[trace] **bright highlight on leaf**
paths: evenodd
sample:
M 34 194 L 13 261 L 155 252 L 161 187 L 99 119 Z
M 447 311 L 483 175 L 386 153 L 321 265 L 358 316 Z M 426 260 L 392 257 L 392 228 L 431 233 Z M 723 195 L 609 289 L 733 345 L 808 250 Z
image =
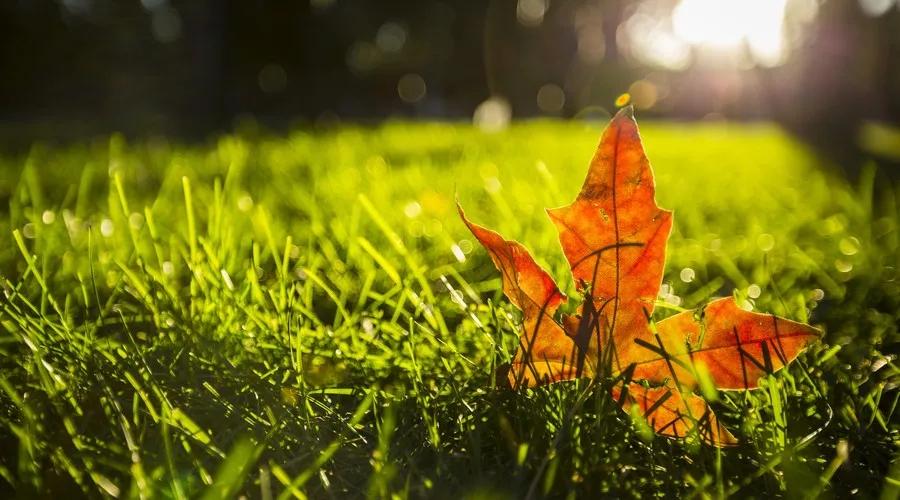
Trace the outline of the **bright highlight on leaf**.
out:
M 502 274 L 503 292 L 524 315 L 519 347 L 507 378 L 513 389 L 600 375 L 619 376 L 624 380 L 613 389 L 613 396 L 626 411 L 636 408 L 658 434 L 673 437 L 695 436 L 712 445 L 727 446 L 738 442 L 720 423 L 701 395 L 701 389 L 746 390 L 758 387 L 758 379 L 787 365 L 820 333 L 810 326 L 770 315 L 744 311 L 731 298 L 715 299 L 699 310 L 682 312 L 653 324 L 652 317 L 664 270 L 665 248 L 672 226 L 672 213 L 656 205 L 653 173 L 643 148 L 631 108 L 621 109 L 604 132 L 579 195 L 570 205 L 549 210 L 578 289 L 586 296 L 576 315 L 563 315 L 558 323 L 553 316 L 566 299 L 548 273 L 538 265 L 522 245 L 468 220 L 460 206 L 459 215 L 488 252 Z

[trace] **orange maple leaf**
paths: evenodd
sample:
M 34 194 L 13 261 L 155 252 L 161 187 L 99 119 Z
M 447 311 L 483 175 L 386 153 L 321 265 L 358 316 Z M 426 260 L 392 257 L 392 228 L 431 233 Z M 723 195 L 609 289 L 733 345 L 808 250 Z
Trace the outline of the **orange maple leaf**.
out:
M 695 435 L 715 446 L 734 445 L 738 440 L 722 426 L 703 398 L 693 393 L 698 384 L 698 373 L 705 373 L 719 390 L 746 390 L 758 387 L 758 379 L 785 366 L 820 334 L 814 327 L 771 315 L 748 312 L 738 307 L 733 298 L 716 299 L 696 311 L 686 311 L 653 323 L 652 317 L 663 274 L 666 244 L 672 225 L 672 213 L 656 205 L 653 173 L 643 149 L 638 129 L 629 107 L 619 112 L 604 132 L 579 195 L 570 205 L 548 210 L 579 290 L 587 297 L 575 315 L 563 315 L 559 323 L 553 316 L 566 299 L 550 275 L 535 262 L 524 246 L 468 220 L 460 206 L 459 215 L 487 251 L 502 274 L 503 292 L 523 314 L 523 332 L 507 378 L 512 388 L 527 387 L 584 377 L 619 376 L 611 394 L 625 410 L 638 409 L 658 433 L 674 437 Z

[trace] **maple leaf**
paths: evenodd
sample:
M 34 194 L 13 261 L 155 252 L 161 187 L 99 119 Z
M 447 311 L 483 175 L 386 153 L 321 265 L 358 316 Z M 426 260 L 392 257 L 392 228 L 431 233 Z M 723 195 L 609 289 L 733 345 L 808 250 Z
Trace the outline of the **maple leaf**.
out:
M 611 394 L 626 411 L 638 410 L 658 434 L 674 437 L 695 435 L 711 445 L 726 446 L 738 442 L 720 423 L 704 399 L 695 393 L 701 371 L 720 390 L 749 390 L 757 387 L 759 378 L 785 366 L 820 334 L 811 326 L 770 315 L 744 311 L 730 298 L 717 299 L 694 311 L 686 311 L 653 323 L 652 317 L 664 270 L 666 245 L 674 219 L 671 212 L 656 206 L 653 174 L 630 108 L 622 109 L 612 120 L 602 136 L 580 192 L 570 205 L 546 211 L 556 227 L 577 287 L 586 298 L 575 315 L 563 315 L 558 323 L 553 315 L 567 299 L 549 274 L 536 263 L 525 247 L 467 219 L 460 206 L 459 215 L 502 273 L 503 292 L 524 315 L 518 349 L 507 376 L 511 388 L 529 387 L 583 377 L 618 376 Z

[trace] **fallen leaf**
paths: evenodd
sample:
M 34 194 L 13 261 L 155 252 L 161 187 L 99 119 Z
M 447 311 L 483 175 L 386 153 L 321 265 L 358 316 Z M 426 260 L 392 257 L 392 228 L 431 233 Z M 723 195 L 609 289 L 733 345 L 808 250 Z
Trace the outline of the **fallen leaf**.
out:
M 652 340 L 648 316 L 652 314 L 663 275 L 666 243 L 672 226 L 672 214 L 656 206 L 653 176 L 639 136 L 636 123 L 630 115 L 630 108 L 625 108 L 614 119 L 603 135 L 580 192 L 571 205 L 547 211 L 557 228 L 562 246 L 579 289 L 587 289 L 599 314 L 597 325 L 609 325 L 608 332 L 617 347 L 613 361 L 619 371 L 632 359 L 638 359 L 645 349 L 631 339 Z M 597 328 L 594 334 L 602 345 L 603 333 Z
M 685 311 L 657 322 L 660 343 L 646 346 L 651 355 L 635 362 L 634 378 L 660 382 L 670 377 L 678 384 L 692 388 L 696 386 L 695 366 L 703 363 L 717 389 L 734 390 L 752 389 L 758 387 L 758 379 L 780 369 L 789 363 L 812 341 L 819 337 L 817 331 L 809 326 L 772 315 L 749 312 L 740 308 L 731 296 L 711 301 L 701 309 L 699 322 L 696 311 Z
M 637 409 L 641 415 L 656 432 L 662 435 L 675 438 L 689 437 L 693 433 L 697 433 L 698 437 L 707 443 L 723 447 L 736 445 L 738 441 L 718 420 L 703 398 L 694 394 L 684 394 L 675 387 L 670 386 L 652 387 L 645 387 L 638 383 L 631 382 L 626 385 L 628 391 L 623 391 L 623 384 L 617 385 L 612 389 L 612 395 L 626 410 Z
M 672 213 L 656 205 L 653 175 L 630 107 L 619 112 L 604 132 L 581 190 L 572 204 L 547 211 L 559 233 L 560 241 L 578 289 L 587 298 L 575 315 L 563 315 L 558 323 L 553 316 L 566 299 L 554 281 L 535 261 L 522 245 L 468 220 L 460 206 L 459 215 L 488 252 L 502 276 L 504 294 L 523 312 L 523 332 L 508 378 L 511 388 L 525 387 L 599 375 L 619 376 L 625 380 L 613 388 L 613 395 L 626 411 L 637 408 L 656 432 L 673 438 L 694 435 L 715 446 L 731 446 L 738 441 L 723 427 L 702 397 L 694 393 L 700 372 L 707 374 L 717 389 L 746 390 L 758 387 L 758 379 L 787 365 L 820 333 L 810 326 L 769 315 L 740 310 L 732 298 L 716 299 L 698 310 L 683 312 L 654 323 L 652 317 L 664 270 L 665 248 L 672 226 Z
M 524 246 L 514 241 L 507 240 L 497 233 L 469 221 L 462 208 L 458 206 L 459 214 L 470 230 L 488 251 L 496 267 L 501 271 L 503 291 L 513 304 L 523 312 L 523 332 L 520 338 L 520 346 L 509 370 L 508 379 L 512 387 L 536 385 L 540 383 L 566 380 L 593 373 L 577 366 L 577 348 L 574 342 L 553 319 L 553 314 L 566 299 L 548 273 L 537 264 Z

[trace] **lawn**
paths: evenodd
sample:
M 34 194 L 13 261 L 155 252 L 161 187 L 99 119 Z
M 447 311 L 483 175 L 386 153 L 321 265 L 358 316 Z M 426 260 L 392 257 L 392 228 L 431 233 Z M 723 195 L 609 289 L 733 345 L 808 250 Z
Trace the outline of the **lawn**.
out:
M 118 136 L 67 147 L 35 146 L 27 153 L 0 156 L 0 286 L 0 496 L 229 497 L 379 497 L 668 496 L 896 495 L 900 484 L 900 367 L 900 275 L 897 192 L 868 167 L 853 184 L 832 174 L 833 168 L 771 125 L 644 123 L 641 131 L 656 174 L 658 203 L 676 212 L 660 303 L 662 315 L 731 294 L 758 310 L 812 323 L 826 333 L 789 368 L 767 378 L 756 392 L 720 392 L 712 406 L 742 444 L 725 450 L 654 436 L 608 399 L 608 381 L 576 381 L 516 392 L 498 385 L 494 372 L 515 353 L 519 313 L 501 295 L 499 274 L 455 214 L 456 195 L 472 218 L 524 243 L 572 296 L 576 293 L 555 233 L 542 208 L 566 204 L 576 196 L 603 125 L 599 123 L 534 121 L 490 135 L 468 125 L 390 123 L 373 128 L 352 126 L 275 135 L 252 129 L 194 146 L 153 137 L 130 141 Z

